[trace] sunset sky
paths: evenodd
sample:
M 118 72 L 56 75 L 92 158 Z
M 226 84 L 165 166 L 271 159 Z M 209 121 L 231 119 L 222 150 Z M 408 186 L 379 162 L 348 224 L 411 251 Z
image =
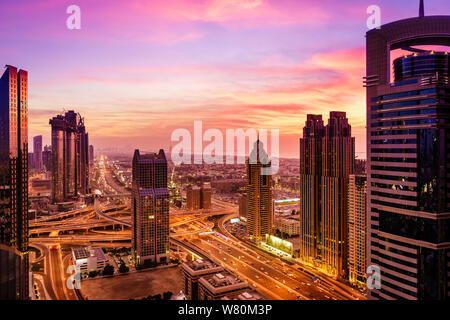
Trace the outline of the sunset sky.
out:
M 69 0 L 0 0 L 0 64 L 10 64 L 29 71 L 29 138 L 42 133 L 45 144 L 50 144 L 49 118 L 67 109 L 73 109 L 84 115 L 91 142 L 97 148 L 111 147 L 126 151 L 136 148 L 151 150 L 162 148 L 169 150 L 171 133 L 178 128 L 192 129 L 194 120 L 203 120 L 203 129 L 214 128 L 276 128 L 280 129 L 280 154 L 286 157 L 298 157 L 298 143 L 307 113 L 323 114 L 326 121 L 330 110 L 346 111 L 355 137 L 357 156 L 365 159 L 365 91 L 362 85 L 365 57 L 366 8 L 373 4 L 380 6 L 382 24 L 418 15 L 419 0 L 325 0 L 321 1 L 279 0 Z M 81 30 L 67 30 L 66 25 L 66 9 L 71 3 L 81 7 Z M 426 0 L 425 15 L 450 15 L 450 2 L 446 0 Z

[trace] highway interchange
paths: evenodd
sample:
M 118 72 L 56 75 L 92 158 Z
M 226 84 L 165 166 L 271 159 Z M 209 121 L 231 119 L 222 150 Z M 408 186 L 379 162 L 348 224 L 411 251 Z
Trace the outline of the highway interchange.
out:
M 237 207 L 232 204 L 213 199 L 215 209 L 194 214 L 180 210 L 171 210 L 170 224 L 171 230 L 171 244 L 181 246 L 199 256 L 205 256 L 215 261 L 240 277 L 269 299 L 296 300 L 319 300 L 366 299 L 360 292 L 324 275 L 281 259 L 231 235 L 225 228 L 224 222 L 237 215 Z M 59 245 L 68 244 L 112 246 L 129 246 L 131 239 L 129 210 L 122 204 L 117 205 L 109 202 L 96 200 L 93 206 L 58 215 L 51 218 L 47 217 L 38 219 L 30 224 L 30 244 L 40 250 L 44 261 L 44 271 L 41 278 L 49 299 L 77 299 L 78 297 L 74 290 L 68 290 L 66 284 L 67 277 L 70 276 L 66 271 L 71 259 L 70 255 L 63 256 Z M 105 187 L 103 191 L 111 195 L 129 192 L 114 180 L 111 170 L 103 159 L 100 163 L 100 179 Z M 214 233 L 202 236 L 198 234 L 211 231 L 217 226 Z M 320 280 L 312 282 L 312 276 L 317 276 Z

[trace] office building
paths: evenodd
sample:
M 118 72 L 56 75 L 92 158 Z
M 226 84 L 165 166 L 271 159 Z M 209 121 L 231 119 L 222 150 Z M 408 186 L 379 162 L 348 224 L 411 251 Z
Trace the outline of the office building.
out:
M 15 299 L 28 299 L 29 295 L 28 290 L 29 285 L 28 276 L 28 177 L 28 72 L 24 70 L 19 70 L 15 67 L 7 65 L 5 71 L 0 79 L 0 243 L 10 248 L 20 255 L 23 266 L 22 270 L 12 267 L 4 271 L 2 263 L 0 273 L 4 277 L 15 278 L 14 288 L 9 286 L 7 295 L 10 296 L 13 289 Z
M 188 300 L 199 300 L 198 289 L 198 281 L 201 277 L 218 273 L 224 270 L 221 266 L 209 260 L 203 259 L 198 259 L 198 260 L 186 262 L 182 264 L 181 269 L 183 273 L 184 277 L 184 294 Z
M 77 272 L 85 275 L 92 271 L 102 272 L 108 262 L 108 260 L 105 255 L 102 248 L 98 247 L 92 247 L 80 247 L 72 248 L 72 258 Z
M 203 209 L 211 209 L 211 185 L 209 184 L 203 184 L 200 189 L 200 208 Z
M 239 213 L 239 219 L 244 222 L 248 221 L 247 220 L 248 203 L 247 194 L 241 194 L 238 199 Z
M 381 286 L 368 291 L 368 299 L 446 300 L 450 298 L 450 165 L 450 88 L 448 80 L 449 69 L 449 52 L 434 50 L 424 50 L 422 46 L 450 46 L 450 16 L 424 16 L 423 3 L 418 17 L 392 22 L 367 32 L 366 39 L 367 72 L 365 78 L 367 110 L 367 243 L 368 265 L 378 266 L 381 270 Z M 398 57 L 393 55 L 401 49 L 403 54 Z M 393 66 L 393 76 L 390 71 L 391 61 Z
M 248 288 L 247 282 L 240 279 L 227 271 L 222 271 L 222 272 L 201 277 L 198 282 L 198 290 L 199 300 L 218 300 L 225 296 L 232 294 L 232 293 L 241 292 Z
M 89 164 L 91 167 L 94 163 L 94 147 L 93 145 L 89 145 Z
M 349 175 L 348 202 L 348 260 L 349 280 L 351 284 L 363 287 L 366 285 L 366 271 L 367 269 L 366 256 L 366 195 L 367 191 L 366 176 L 364 175 Z
M 301 261 L 319 268 L 324 272 L 330 275 L 342 278 L 347 277 L 347 223 L 348 209 L 347 204 L 349 175 L 353 173 L 355 154 L 355 140 L 351 136 L 351 127 L 348 123 L 345 112 L 332 111 L 327 125 L 325 127 L 321 115 L 308 115 L 300 143 L 300 247 L 299 256 Z
M 51 146 L 44 146 L 44 149 L 42 153 L 42 158 L 43 166 L 46 171 L 52 171 L 52 157 Z
M 26 277 L 25 273 L 29 273 L 28 272 L 25 267 L 23 256 L 16 248 L 9 246 L 0 243 L 0 300 L 13 300 L 20 299 L 20 289 L 23 284 L 21 283 Z
M 168 262 L 169 258 L 169 200 L 167 172 L 167 160 L 164 152 L 162 149 L 157 153 L 141 154 L 139 150 L 135 150 L 132 165 L 132 253 L 135 264 L 139 266 Z
M 286 217 L 276 217 L 275 220 L 274 226 L 276 230 L 277 230 L 284 236 L 290 237 L 294 236 L 298 236 L 300 233 L 300 225 L 299 216 L 297 215 L 298 216 Z
M 42 135 L 38 135 L 40 136 L 35 136 L 33 139 L 33 168 L 37 170 L 41 170 L 42 168 L 42 161 L 43 163 L 42 156 Z
M 73 111 L 69 111 L 62 115 L 58 115 L 50 120 L 52 131 L 52 178 L 53 182 L 52 193 L 52 202 L 63 202 L 89 193 L 89 176 L 88 153 L 88 134 L 85 129 L 84 120 L 79 114 Z
M 264 239 L 266 234 L 272 234 L 273 221 L 272 200 L 272 177 L 270 174 L 270 168 L 271 164 L 267 154 L 264 149 L 263 143 L 259 140 L 257 140 L 254 145 L 249 157 L 246 162 L 247 168 L 247 185 L 246 187 L 248 203 L 247 210 L 247 221 L 246 226 L 249 237 L 254 240 L 257 241 Z
M 199 210 L 201 207 L 201 196 L 200 187 L 196 186 L 189 185 L 186 189 L 186 208 L 189 210 Z

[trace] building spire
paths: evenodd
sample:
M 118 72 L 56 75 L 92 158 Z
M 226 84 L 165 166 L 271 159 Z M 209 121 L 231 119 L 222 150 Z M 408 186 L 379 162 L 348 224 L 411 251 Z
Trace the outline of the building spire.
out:
M 422 0 L 420 0 L 419 13 L 419 17 L 422 18 L 424 17 L 424 1 Z

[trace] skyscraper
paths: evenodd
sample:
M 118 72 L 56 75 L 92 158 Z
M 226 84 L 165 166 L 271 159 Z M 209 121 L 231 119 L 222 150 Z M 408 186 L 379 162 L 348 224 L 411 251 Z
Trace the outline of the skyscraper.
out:
M 44 146 L 44 149 L 42 153 L 42 159 L 43 165 L 45 168 L 45 170 L 50 171 L 52 170 L 52 157 L 51 146 L 46 146 L 48 145 Z
M 78 196 L 78 194 L 84 195 L 89 193 L 88 136 L 84 123 L 84 119 L 78 114 L 73 111 L 69 111 L 62 115 L 58 115 L 50 120 L 52 131 L 52 198 L 53 202 L 58 202 L 65 201 Z
M 450 46 L 450 16 L 434 16 L 424 17 L 422 4 L 419 17 L 393 22 L 367 32 L 366 37 L 367 73 L 365 79 L 367 90 L 367 215 L 368 237 L 367 242 L 368 264 L 381 268 L 381 285 L 379 289 L 368 290 L 368 299 L 447 299 L 450 295 L 450 168 L 449 164 L 450 156 L 450 118 L 449 53 L 416 47 L 422 45 Z M 409 52 L 393 60 L 393 79 L 389 71 L 392 51 L 399 49 Z
M 247 212 L 247 222 L 246 226 L 249 237 L 257 241 L 262 240 L 266 234 L 272 234 L 273 221 L 272 210 L 272 177 L 269 173 L 271 164 L 268 157 L 267 153 L 265 152 L 263 143 L 259 140 L 257 140 L 246 162 L 247 166 L 247 187 L 246 185 L 248 203 Z
M 167 185 L 167 161 L 164 151 L 161 149 L 158 154 L 154 153 L 146 154 L 140 154 L 139 150 L 135 150 L 132 166 L 132 253 L 136 265 L 146 265 L 154 263 L 160 263 L 168 261 L 169 255 L 169 195 Z
M 349 279 L 350 283 L 360 286 L 365 286 L 366 282 L 366 270 L 367 268 L 366 257 L 366 194 L 367 190 L 366 177 L 365 175 L 352 175 L 349 176 L 348 201 L 348 259 Z
M 16 279 L 14 287 L 9 287 L 5 295 L 10 298 L 23 299 L 28 299 L 28 167 L 28 72 L 24 70 L 19 70 L 15 67 L 7 65 L 5 71 L 0 79 L 0 243 L 11 248 L 10 252 L 15 251 L 21 255 L 21 262 L 14 267 L 3 270 L 4 263 L 0 263 L 2 278 L 9 277 Z M 14 265 L 7 263 L 10 267 Z
M 189 185 L 186 189 L 186 208 L 189 210 L 199 210 L 201 207 L 201 198 L 200 187 L 196 186 Z
M 41 170 L 42 168 L 42 135 L 38 135 L 40 136 L 35 136 L 33 139 L 33 157 L 34 169 Z
M 94 147 L 93 145 L 89 145 L 89 164 L 91 167 L 94 163 Z
M 300 141 L 300 196 L 301 200 L 300 241 L 300 259 L 304 262 L 318 266 L 325 272 L 334 276 L 345 277 L 347 273 L 347 211 L 348 183 L 349 175 L 353 173 L 355 154 L 355 140 L 351 136 L 351 127 L 348 123 L 345 112 L 331 111 L 327 126 L 324 127 L 321 115 L 308 115 L 306 124 L 303 130 L 303 137 Z

